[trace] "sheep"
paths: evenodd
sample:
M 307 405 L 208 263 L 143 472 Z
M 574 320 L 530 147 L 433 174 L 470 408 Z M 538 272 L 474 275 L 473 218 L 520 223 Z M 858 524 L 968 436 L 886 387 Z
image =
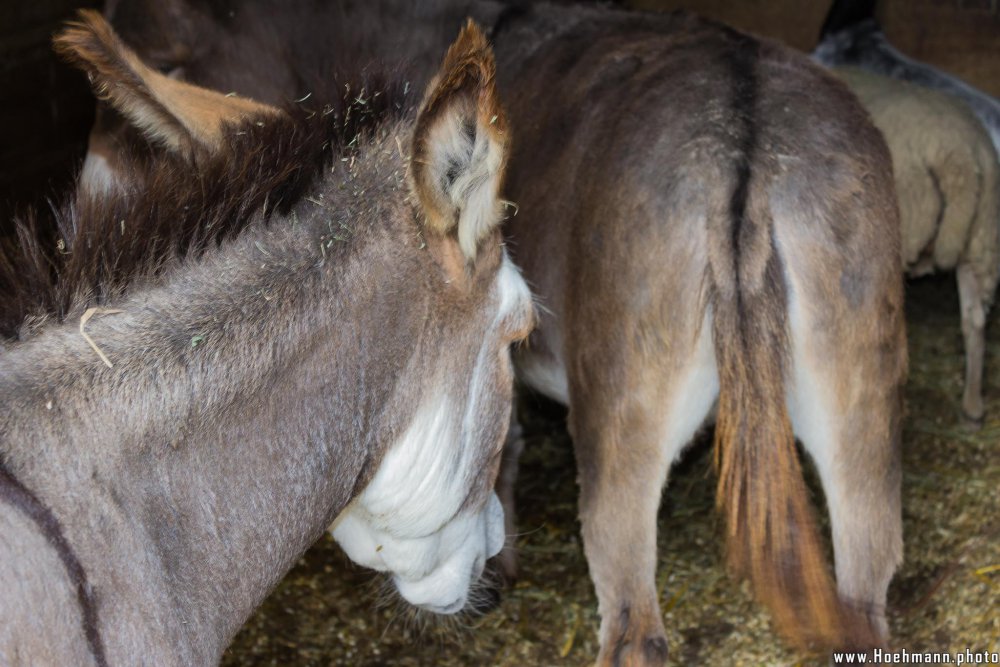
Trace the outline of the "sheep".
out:
M 965 385 L 962 403 L 963 416 L 975 427 L 983 418 L 982 384 L 985 340 L 984 327 L 1000 273 L 1000 170 L 990 134 L 962 100 L 933 90 L 852 67 L 833 68 L 835 72 L 859 98 L 886 139 L 891 154 L 900 209 L 904 268 L 909 276 L 920 276 L 940 270 L 956 269 L 966 361 Z
M 988 132 L 995 149 L 1000 153 L 1000 100 L 937 68 L 906 56 L 890 44 L 875 16 L 876 0 L 834 0 L 821 31 L 820 40 L 812 54 L 814 60 L 828 67 L 853 66 L 872 72 L 940 91 L 961 99 L 978 118 Z

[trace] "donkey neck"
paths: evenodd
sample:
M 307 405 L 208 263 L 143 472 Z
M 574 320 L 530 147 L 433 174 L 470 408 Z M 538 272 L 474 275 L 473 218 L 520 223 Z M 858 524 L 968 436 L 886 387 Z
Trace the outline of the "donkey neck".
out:
M 349 175 L 328 190 L 329 198 L 303 202 L 289 219 L 250 231 L 218 252 L 176 270 L 158 286 L 149 287 L 110 307 L 122 311 L 90 320 L 85 330 L 115 366 L 107 369 L 75 326 L 54 327 L 0 357 L 0 452 L 9 470 L 53 512 L 87 573 L 100 611 L 99 625 L 111 664 L 213 663 L 250 612 L 370 478 L 387 443 L 402 430 L 420 389 L 419 382 L 405 387 L 399 380 L 413 376 L 424 331 L 428 289 L 413 278 L 427 258 L 413 229 L 389 221 L 411 216 L 371 206 L 369 200 L 402 200 L 400 174 L 386 186 L 386 165 L 379 180 L 360 185 Z M 342 224 L 351 208 L 373 222 L 351 228 Z M 365 197 L 342 196 L 346 182 Z

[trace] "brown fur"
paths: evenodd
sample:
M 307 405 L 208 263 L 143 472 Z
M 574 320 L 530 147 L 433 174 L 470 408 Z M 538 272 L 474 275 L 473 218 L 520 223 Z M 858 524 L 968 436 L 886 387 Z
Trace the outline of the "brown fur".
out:
M 99 13 L 93 10 L 80 10 L 78 22 L 73 23 L 55 38 L 53 44 L 57 53 L 86 71 L 99 98 L 110 103 L 126 115 L 134 126 L 147 132 L 176 152 L 194 155 L 199 148 L 218 149 L 225 123 L 235 123 L 251 117 L 259 124 L 278 113 L 277 109 L 251 100 L 226 95 L 171 79 L 150 69 L 129 50 L 125 48 Z
M 659 665 L 665 660 L 655 581 L 657 499 L 670 464 L 684 443 L 669 430 L 693 417 L 688 401 L 711 377 L 692 385 L 704 324 L 710 323 L 719 387 L 719 498 L 726 520 L 730 561 L 774 612 L 778 628 L 798 645 L 867 647 L 883 640 L 885 586 L 900 556 L 898 440 L 905 358 L 897 217 L 888 156 L 882 140 L 847 91 L 801 57 L 681 13 L 657 17 L 598 9 L 565 11 L 538 5 L 496 38 L 502 89 L 517 136 L 508 186 L 521 211 L 508 223 L 515 257 L 546 308 L 519 365 L 528 383 L 544 391 L 555 367 L 565 368 L 571 427 L 579 466 L 584 543 L 602 614 L 600 665 Z M 796 454 L 787 404 L 794 397 L 799 415 L 821 403 L 833 416 L 830 450 L 803 433 L 807 451 L 822 459 L 822 475 L 833 513 L 839 589 L 828 574 Z M 815 394 L 792 378 L 804 365 L 823 377 Z M 560 102 L 540 107 L 536 101 L 543 91 Z
M 742 290 L 715 272 L 714 331 L 720 387 L 715 434 L 715 458 L 719 479 L 717 504 L 726 520 L 728 561 L 733 571 L 751 580 L 755 594 L 772 610 L 778 627 L 800 646 L 842 646 L 847 637 L 855 649 L 876 646 L 880 640 L 857 610 L 842 606 L 829 573 L 798 459 L 791 423 L 785 405 L 785 379 L 790 361 L 784 283 L 778 258 L 765 249 L 764 274 L 758 287 Z M 723 261 L 734 254 L 732 248 L 721 253 Z M 771 227 L 766 218 L 757 220 L 765 230 Z M 757 213 L 767 215 L 767 208 L 759 207 Z

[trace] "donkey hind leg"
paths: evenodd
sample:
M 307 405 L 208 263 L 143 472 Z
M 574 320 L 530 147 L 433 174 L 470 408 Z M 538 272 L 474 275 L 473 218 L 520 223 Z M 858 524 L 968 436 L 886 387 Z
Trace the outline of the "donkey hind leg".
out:
M 971 266 L 967 264 L 963 264 L 958 267 L 957 274 L 961 312 L 961 325 L 963 334 L 965 351 L 965 383 L 962 404 L 963 416 L 969 425 L 975 427 L 981 426 L 984 413 L 982 387 L 985 341 L 984 333 L 987 311 L 987 295 Z
M 888 627 L 885 616 L 886 594 L 891 578 L 902 557 L 901 480 L 899 441 L 901 410 L 896 379 L 879 379 L 877 370 L 895 367 L 894 360 L 881 360 L 877 356 L 897 353 L 873 345 L 859 355 L 856 348 L 851 355 L 813 345 L 820 338 L 803 329 L 793 316 L 793 369 L 788 391 L 788 408 L 795 433 L 817 466 L 830 514 L 839 596 L 849 605 L 864 611 L 884 642 L 888 640 Z M 859 368 L 871 371 L 861 378 L 855 373 Z
M 599 665 L 659 667 L 667 661 L 667 645 L 656 591 L 657 538 L 657 513 L 669 466 L 706 418 L 718 394 L 718 381 L 712 344 L 710 318 L 706 317 L 697 340 L 677 370 L 657 380 L 658 390 L 605 394 L 604 399 L 578 402 L 573 395 L 570 421 L 580 473 L 580 512 L 586 557 L 598 598 L 601 620 Z M 665 402 L 650 401 L 652 396 L 667 397 Z

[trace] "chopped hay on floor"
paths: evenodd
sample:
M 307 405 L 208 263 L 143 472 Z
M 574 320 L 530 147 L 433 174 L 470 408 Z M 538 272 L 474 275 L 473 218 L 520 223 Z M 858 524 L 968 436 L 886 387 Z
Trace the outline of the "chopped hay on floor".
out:
M 496 610 L 479 618 L 468 617 L 437 624 L 413 616 L 388 595 L 382 579 L 349 563 L 328 536 L 312 548 L 239 634 L 224 658 L 223 665 L 477 666 L 494 665 L 592 665 L 597 652 L 597 605 L 587 573 L 576 517 L 575 471 L 571 447 L 558 411 L 531 397 L 523 401 L 531 417 L 518 490 L 522 578 Z M 912 651 L 1000 651 L 1000 321 L 995 311 L 988 332 L 986 381 L 987 419 L 981 431 L 966 431 L 958 420 L 964 361 L 954 278 L 944 275 L 909 284 L 907 309 L 911 363 L 904 437 L 904 508 L 905 560 L 890 589 L 890 619 L 895 646 Z M 722 569 L 718 521 L 713 510 L 715 484 L 706 438 L 702 437 L 672 473 L 660 515 L 658 584 L 673 665 L 826 665 L 824 660 L 791 652 L 773 634 L 767 614 L 752 600 L 745 585 L 734 582 Z

